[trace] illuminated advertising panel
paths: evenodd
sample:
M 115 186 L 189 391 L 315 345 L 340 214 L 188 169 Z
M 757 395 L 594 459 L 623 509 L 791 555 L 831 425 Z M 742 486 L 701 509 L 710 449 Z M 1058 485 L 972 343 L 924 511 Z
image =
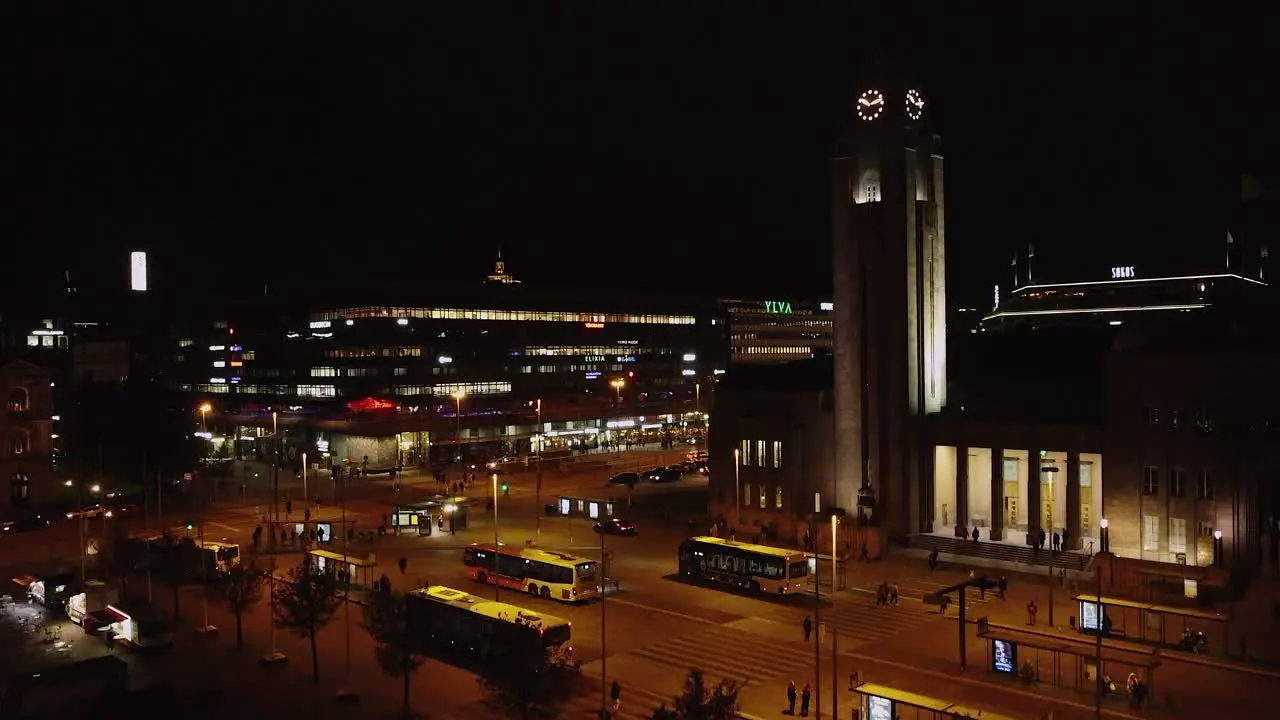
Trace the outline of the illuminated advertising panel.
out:
M 146 292 L 148 288 L 147 265 L 147 256 L 146 252 L 136 251 L 131 253 L 130 260 L 130 276 L 131 290 L 137 292 Z
M 1017 671 L 1016 650 L 1016 644 L 1002 640 L 996 639 L 992 641 L 993 652 L 992 655 L 992 671 L 1011 674 Z

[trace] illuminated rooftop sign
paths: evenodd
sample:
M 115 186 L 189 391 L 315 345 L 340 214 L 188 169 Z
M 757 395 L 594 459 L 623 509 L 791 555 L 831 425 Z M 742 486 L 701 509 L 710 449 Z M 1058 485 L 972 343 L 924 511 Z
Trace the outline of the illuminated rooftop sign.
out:
M 1134 266 L 1120 266 L 1111 268 L 1111 279 L 1130 279 L 1136 277 L 1135 269 Z
M 790 302 L 780 301 L 772 301 L 766 300 L 764 303 L 765 312 L 772 314 L 793 314 L 793 309 Z

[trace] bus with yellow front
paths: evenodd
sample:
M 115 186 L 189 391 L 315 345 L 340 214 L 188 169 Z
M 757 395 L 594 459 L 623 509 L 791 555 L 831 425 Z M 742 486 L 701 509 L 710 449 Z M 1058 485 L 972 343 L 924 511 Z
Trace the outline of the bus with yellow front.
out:
M 544 549 L 515 547 L 504 544 L 474 543 L 463 551 L 468 578 L 476 582 L 491 584 L 541 597 L 566 602 L 580 602 L 599 594 L 601 580 L 598 561 L 592 559 Z
M 718 537 L 694 537 L 683 542 L 679 549 L 679 573 L 690 579 L 707 581 L 768 594 L 787 594 L 802 593 L 810 590 L 809 577 L 812 554 L 798 550 L 738 542 Z
M 448 653 L 488 660 L 503 653 L 522 652 L 537 648 L 549 654 L 572 654 L 571 623 L 565 619 L 524 609 L 511 604 L 489 600 L 444 586 L 432 586 L 411 591 L 406 594 L 406 611 L 410 633 L 421 652 L 433 654 Z

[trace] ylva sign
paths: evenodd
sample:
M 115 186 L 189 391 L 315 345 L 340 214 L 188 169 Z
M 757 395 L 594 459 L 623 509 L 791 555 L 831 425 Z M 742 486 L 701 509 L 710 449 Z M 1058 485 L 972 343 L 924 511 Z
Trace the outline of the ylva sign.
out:
M 1111 268 L 1111 279 L 1128 279 L 1136 277 L 1135 269 L 1134 266 L 1121 266 Z
M 793 314 L 793 309 L 791 303 L 782 301 L 764 301 L 765 312 L 772 314 Z

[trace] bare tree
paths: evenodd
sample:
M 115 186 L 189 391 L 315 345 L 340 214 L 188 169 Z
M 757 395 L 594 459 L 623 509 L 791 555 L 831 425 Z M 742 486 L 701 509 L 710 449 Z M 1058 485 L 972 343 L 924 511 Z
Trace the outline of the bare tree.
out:
M 337 582 L 333 574 L 317 569 L 305 556 L 299 567 L 291 568 L 285 580 L 275 581 L 275 602 L 272 621 L 276 626 L 309 641 L 312 657 L 313 683 L 319 685 L 318 651 L 316 640 L 317 634 L 332 618 L 340 602 Z
M 386 593 L 379 591 L 372 595 L 364 611 L 363 626 L 375 642 L 375 657 L 381 669 L 393 678 L 400 676 L 403 680 L 403 708 L 406 718 L 412 717 L 410 696 L 411 676 L 425 660 L 420 644 L 413 635 L 409 611 L 404 594 L 398 592 Z
M 250 555 L 245 561 L 232 567 L 225 584 L 225 598 L 228 610 L 234 615 L 236 622 L 236 649 L 243 649 L 242 615 L 249 607 L 261 600 L 267 576 L 257 565 L 257 556 Z
M 561 707 L 572 697 L 581 678 L 579 670 L 581 664 L 566 653 L 548 651 L 536 640 L 521 646 L 506 647 L 485 663 L 479 682 L 488 695 L 488 704 L 503 715 L 521 720 L 543 720 L 561 716 Z
M 665 703 L 653 713 L 651 720 L 734 720 L 738 717 L 740 688 L 735 681 L 725 680 L 708 689 L 702 669 L 693 668 L 688 672 L 683 693 L 673 699 L 673 709 L 669 709 Z

